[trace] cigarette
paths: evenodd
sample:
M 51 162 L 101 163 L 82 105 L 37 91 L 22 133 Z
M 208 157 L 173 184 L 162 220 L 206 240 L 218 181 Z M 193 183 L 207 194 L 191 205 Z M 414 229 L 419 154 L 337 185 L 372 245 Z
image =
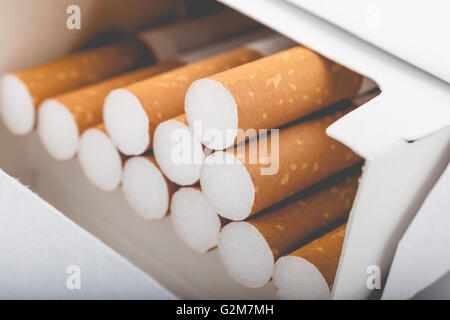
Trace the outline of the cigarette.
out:
M 228 11 L 193 20 L 186 20 L 176 23 L 155 28 L 141 32 L 138 36 L 139 40 L 146 44 L 159 60 L 163 60 L 175 58 L 177 54 L 188 51 L 213 43 L 254 28 L 258 26 L 255 21 L 236 12 L 232 11 Z
M 193 131 L 187 124 L 185 113 L 173 119 L 169 120 L 163 122 L 156 127 L 153 138 L 153 152 L 156 160 L 160 168 L 169 180 L 181 186 L 190 186 L 199 182 L 200 176 L 200 171 L 205 157 L 202 145 L 195 135 Z
M 189 186 L 198 183 L 200 176 L 200 171 L 205 155 L 204 149 L 200 141 L 194 133 L 192 128 L 188 126 L 185 114 L 179 116 L 161 123 L 157 126 L 153 135 L 153 151 L 157 162 L 163 172 L 169 180 L 181 186 Z M 253 45 L 260 52 L 268 52 L 272 51 L 273 45 L 277 46 L 276 41 L 281 39 L 272 36 L 270 40 L 254 42 Z M 209 148 L 206 152 L 210 152 Z M 180 154 L 184 152 L 184 156 Z M 286 41 L 282 38 L 281 41 Z
M 80 87 L 120 74 L 141 62 L 144 57 L 150 60 L 154 59 L 149 51 L 140 42 L 127 40 L 116 44 L 85 51 L 67 56 L 48 63 L 4 75 L 0 81 L 0 97 L 1 114 L 7 128 L 14 134 L 23 135 L 30 133 L 34 129 L 36 108 L 43 100 Z
M 238 48 L 188 65 L 160 75 L 111 92 L 106 98 L 103 111 L 104 121 L 108 132 L 116 145 L 123 154 L 130 155 L 139 155 L 151 149 L 152 136 L 156 126 L 160 123 L 184 113 L 184 103 L 186 91 L 192 82 L 203 77 L 235 67 L 260 58 L 268 51 L 288 46 L 292 46 L 292 42 L 282 37 L 258 40 L 257 43 L 269 41 L 272 45 L 260 45 L 266 52 L 258 51 L 252 48 L 252 44 L 248 46 Z
M 203 130 L 199 130 L 199 138 L 209 149 L 222 150 L 242 141 L 237 135 L 238 129 L 247 130 L 271 129 L 279 127 L 344 99 L 357 95 L 362 87 L 363 77 L 348 69 L 332 62 L 305 47 L 298 46 L 262 59 L 195 81 L 189 88 L 186 95 L 185 110 L 188 122 L 192 127 L 196 123 L 200 123 Z M 205 138 L 205 133 L 210 130 L 217 130 L 224 139 L 216 139 L 209 141 Z
M 287 256 L 281 258 L 276 262 L 273 273 L 273 281 L 278 290 L 277 294 L 280 299 L 330 299 L 331 293 L 335 278 L 345 237 L 346 225 L 345 224 L 330 232 L 293 252 Z
M 107 134 L 103 124 L 100 124 L 96 126 L 88 129 L 81 135 L 78 159 L 84 173 L 90 182 L 95 186 L 104 191 L 109 192 L 118 188 L 122 180 L 122 174 L 123 164 L 125 157 L 121 155 Z
M 336 111 L 297 123 L 280 131 L 278 135 L 274 134 L 262 136 L 247 143 L 244 147 L 226 151 L 218 151 L 206 158 L 200 174 L 200 181 L 202 189 L 208 200 L 222 217 L 232 220 L 243 220 L 256 213 L 328 177 L 362 160 L 352 150 L 326 135 L 326 128 L 350 110 L 346 109 Z M 262 149 L 258 146 L 267 146 L 267 155 L 263 154 Z M 259 150 L 258 155 L 255 160 L 255 150 Z
M 151 154 L 146 156 L 134 157 L 128 159 L 125 163 L 123 171 L 122 184 L 122 190 L 129 204 L 137 214 L 147 220 L 162 220 L 168 214 L 170 198 L 176 190 L 177 186 L 166 179 L 158 167 L 154 158 Z
M 87 129 L 103 122 L 102 116 L 103 104 L 104 100 L 108 93 L 114 89 L 145 79 L 175 68 L 181 66 L 182 62 L 175 60 L 168 60 L 159 64 L 123 74 L 104 81 L 99 82 L 43 101 L 38 108 L 38 134 L 46 150 L 57 160 L 67 160 L 71 159 L 75 156 L 78 149 L 79 139 L 80 135 Z
M 201 253 L 206 253 L 217 246 L 220 231 L 226 222 L 223 218 L 219 217 L 216 211 L 211 207 L 199 188 L 189 187 L 187 188 L 180 188 L 173 196 L 171 202 L 171 210 L 170 219 L 177 235 L 186 245 L 195 251 Z
M 260 287 L 264 285 L 270 280 L 275 261 L 282 256 L 289 253 L 292 249 L 324 229 L 336 224 L 347 217 L 352 205 L 357 189 L 360 169 L 358 165 L 357 170 L 344 171 L 282 202 L 243 222 L 234 222 L 227 225 L 221 232 L 218 249 L 224 266 L 228 274 L 239 283 L 247 287 Z

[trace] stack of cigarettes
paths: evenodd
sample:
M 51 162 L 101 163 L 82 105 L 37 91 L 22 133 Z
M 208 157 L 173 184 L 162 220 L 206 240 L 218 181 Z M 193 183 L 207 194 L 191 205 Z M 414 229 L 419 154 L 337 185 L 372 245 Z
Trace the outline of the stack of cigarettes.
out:
M 325 134 L 328 126 L 373 97 L 377 86 L 358 74 L 286 38 L 256 27 L 253 22 L 232 12 L 221 12 L 215 15 L 144 31 L 134 37 L 112 45 L 84 51 L 39 66 L 5 75 L 0 80 L 0 111 L 6 127 L 14 134 L 25 135 L 36 129 L 45 149 L 58 161 L 77 159 L 90 182 L 106 192 L 120 187 L 131 208 L 144 219 L 158 221 L 170 215 L 176 234 L 188 246 L 201 254 L 217 247 L 226 272 L 245 287 L 259 288 L 273 279 L 281 299 L 330 298 L 344 240 L 346 224 L 357 190 L 363 160 L 351 150 Z

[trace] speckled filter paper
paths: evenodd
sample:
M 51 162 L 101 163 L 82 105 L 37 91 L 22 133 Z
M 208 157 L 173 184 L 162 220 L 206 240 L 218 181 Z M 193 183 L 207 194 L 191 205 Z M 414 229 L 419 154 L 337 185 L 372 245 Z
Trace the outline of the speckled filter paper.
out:
M 357 94 L 362 84 L 362 76 L 340 65 L 326 59 L 311 50 L 304 47 L 299 46 L 223 72 L 208 78 L 220 83 L 229 90 L 236 102 L 238 117 L 238 128 L 245 130 L 256 129 L 277 128 L 285 124 Z
M 58 59 L 54 61 L 41 65 L 13 73 L 25 83 L 31 94 L 35 107 L 43 100 L 52 96 L 98 81 L 114 76 L 129 69 L 141 61 L 145 57 L 151 58 L 151 55 L 144 46 L 137 42 L 127 40 L 120 43 L 91 50 L 84 51 Z
M 347 225 L 345 224 L 306 245 L 291 253 L 290 256 L 295 256 L 303 258 L 313 264 L 321 273 L 325 279 L 331 291 L 333 285 L 339 262 Z
M 16 180 L 0 170 L 0 244 L 0 261 L 2 261 L 0 275 L 0 299 L 175 299 L 176 297 L 164 288 L 152 278 L 131 264 L 93 236 L 85 231 Z M 66 285 L 69 275 L 67 271 L 69 266 L 79 266 L 81 290 L 69 290 Z
M 129 72 L 101 82 L 97 83 L 54 97 L 58 101 L 65 105 L 72 114 L 77 124 L 80 134 L 87 129 L 97 124 L 102 122 L 103 112 L 103 103 L 105 98 L 109 92 L 120 87 L 126 86 L 131 84 L 170 70 L 183 65 L 181 61 L 173 59 L 162 62 L 152 66 Z
M 258 140 L 253 140 L 246 144 L 245 148 L 236 148 L 235 155 L 245 165 L 255 187 L 255 200 L 250 214 L 254 214 L 338 172 L 355 164 L 362 160 L 353 151 L 342 144 L 327 136 L 325 131 L 328 126 L 351 110 L 347 109 L 335 111 L 326 115 L 303 121 L 279 131 L 279 169 L 275 174 L 267 175 L 260 174 L 272 161 L 261 154 L 256 163 L 252 163 L 245 157 L 249 157 L 251 148 L 255 149 L 256 144 L 268 145 L 267 150 L 271 150 L 272 136 L 262 137 Z M 266 142 L 261 142 L 266 139 Z
M 437 182 L 429 194 L 402 238 L 399 243 L 384 290 L 383 299 L 409 299 L 445 275 L 450 271 L 450 164 L 446 169 Z
M 283 255 L 287 253 L 310 237 L 323 230 L 328 230 L 340 222 L 342 223 L 347 216 L 351 208 L 357 189 L 359 177 L 361 173 L 359 166 L 357 167 L 332 177 L 321 183 L 275 206 L 264 211 L 260 214 L 246 221 L 256 227 L 267 242 L 272 251 L 275 261 Z
M 251 49 L 245 48 L 239 48 L 212 57 L 174 70 L 152 78 L 134 84 L 124 88 L 135 95 L 139 100 L 143 107 L 150 121 L 150 131 L 151 136 L 156 126 L 162 122 L 184 113 L 184 101 L 187 90 L 193 81 L 230 68 L 258 59 L 262 57 L 261 53 Z M 149 144 L 148 149 L 151 149 Z

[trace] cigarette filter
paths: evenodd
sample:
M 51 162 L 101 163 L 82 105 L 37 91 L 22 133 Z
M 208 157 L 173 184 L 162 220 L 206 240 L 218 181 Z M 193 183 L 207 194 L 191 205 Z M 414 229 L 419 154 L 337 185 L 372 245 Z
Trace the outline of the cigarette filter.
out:
M 284 257 L 280 258 L 275 265 L 273 276 L 274 283 L 278 290 L 277 295 L 282 299 L 329 299 L 334 282 L 344 241 L 346 228 L 346 223 L 338 228 L 330 232 Z
M 173 195 L 171 202 L 171 211 L 170 218 L 176 233 L 181 240 L 190 248 L 200 253 L 205 253 L 217 246 L 220 231 L 227 221 L 220 217 L 217 213 L 209 204 L 200 189 L 195 187 L 181 188 Z
M 80 144 L 78 158 L 79 162 L 84 173 L 90 182 L 95 186 L 104 191 L 110 192 L 118 188 L 122 180 L 123 163 L 126 159 L 116 148 L 107 134 L 103 124 L 100 124 L 88 129 L 83 133 L 80 139 Z
M 261 287 L 270 280 L 275 261 L 283 255 L 288 254 L 291 250 L 312 237 L 319 232 L 346 219 L 351 208 L 354 197 L 356 193 L 360 171 L 360 166 L 342 172 L 274 206 L 267 209 L 244 222 L 234 222 L 229 224 L 223 229 L 219 239 L 219 252 L 225 268 L 230 276 L 242 285 L 249 287 Z
M 46 100 L 39 106 L 38 113 L 38 133 L 43 144 L 49 153 L 58 160 L 68 160 L 74 157 L 78 149 L 79 136 L 87 129 L 103 122 L 102 116 L 103 104 L 105 98 L 111 90 L 151 77 L 182 65 L 182 61 L 172 60 L 159 63 L 159 64 L 123 74 L 104 81 L 93 84 Z
M 356 95 L 361 87 L 363 79 L 360 75 L 333 62 L 304 47 L 295 47 L 259 60 L 195 81 L 188 90 L 186 96 L 185 110 L 189 124 L 200 123 L 203 130 L 199 130 L 199 138 L 209 149 L 222 150 L 240 142 L 237 132 L 238 129 L 246 130 L 273 129 L 328 106 L 336 102 Z M 210 141 L 207 139 L 209 130 L 218 130 L 223 138 Z
M 187 124 L 185 113 L 170 120 L 165 121 L 159 124 L 156 128 L 153 139 L 153 150 L 155 158 L 160 168 L 169 180 L 181 186 L 189 186 L 198 183 L 200 178 L 200 170 L 204 160 L 203 146 L 195 136 L 192 129 Z
M 326 135 L 326 128 L 350 110 L 339 110 L 307 120 L 302 121 L 280 131 L 277 139 L 277 135 L 262 136 L 257 140 L 253 139 L 242 148 L 235 148 L 226 152 L 219 151 L 207 157 L 201 171 L 200 180 L 203 192 L 211 204 L 222 217 L 232 220 L 242 220 L 322 180 L 327 177 L 353 165 L 361 160 L 353 151 Z M 267 146 L 268 152 L 262 152 L 262 146 Z M 255 150 L 258 150 L 257 158 Z
M 3 76 L 0 81 L 0 103 L 2 116 L 6 126 L 12 133 L 23 135 L 31 132 L 35 122 L 35 111 L 38 105 L 45 99 L 80 87 L 98 81 L 114 76 L 127 70 L 141 62 L 144 57 L 150 60 L 154 59 L 148 50 L 140 42 L 127 40 L 116 44 L 84 51 L 58 59 L 54 61 Z
M 127 200 L 131 207 L 141 216 L 147 220 L 161 220 L 166 216 L 169 210 L 169 202 L 171 197 L 178 187 L 166 179 L 158 167 L 154 158 L 151 154 L 146 156 L 134 157 L 127 160 L 124 165 L 122 183 L 122 189 Z

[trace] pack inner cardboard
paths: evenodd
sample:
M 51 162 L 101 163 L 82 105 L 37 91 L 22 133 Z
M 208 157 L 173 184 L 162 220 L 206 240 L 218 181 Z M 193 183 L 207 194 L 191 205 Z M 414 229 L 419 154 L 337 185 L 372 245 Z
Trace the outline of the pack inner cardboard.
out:
M 391 55 L 313 15 L 291 4 L 274 0 L 249 1 L 223 0 L 221 1 L 323 55 L 376 81 L 382 91 L 380 95 L 363 106 L 330 126 L 327 131 L 329 135 L 350 147 L 366 160 L 360 186 L 351 213 L 342 255 L 333 291 L 334 298 L 367 298 L 375 293 L 365 285 L 368 278 L 367 268 L 373 265 L 379 266 L 384 283 L 399 240 L 427 194 L 450 160 L 450 110 L 448 106 L 450 95 L 448 84 Z

